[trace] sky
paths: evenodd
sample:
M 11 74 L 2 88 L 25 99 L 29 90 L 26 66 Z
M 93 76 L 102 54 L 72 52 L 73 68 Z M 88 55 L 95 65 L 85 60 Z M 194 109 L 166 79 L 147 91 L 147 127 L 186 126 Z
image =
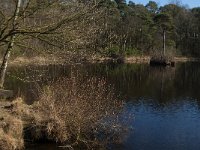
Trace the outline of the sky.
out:
M 196 7 L 200 7 L 200 0 L 178 0 L 182 3 L 180 4 L 186 5 L 190 8 Z M 174 0 L 152 0 L 158 3 L 159 5 L 160 6 L 164 6 L 162 5 L 168 4 L 172 1 Z M 132 1 L 137 4 L 142 4 L 146 5 L 149 1 L 150 0 L 127 0 L 127 2 L 130 1 Z

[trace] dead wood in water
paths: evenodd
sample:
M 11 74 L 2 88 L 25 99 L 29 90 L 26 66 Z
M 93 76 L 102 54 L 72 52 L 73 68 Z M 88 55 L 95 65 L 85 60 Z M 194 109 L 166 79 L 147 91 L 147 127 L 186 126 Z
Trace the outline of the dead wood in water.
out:
M 173 58 L 172 57 L 164 56 L 155 56 L 151 57 L 150 61 L 150 65 L 153 66 L 169 66 L 174 67 L 175 66 L 175 62 Z

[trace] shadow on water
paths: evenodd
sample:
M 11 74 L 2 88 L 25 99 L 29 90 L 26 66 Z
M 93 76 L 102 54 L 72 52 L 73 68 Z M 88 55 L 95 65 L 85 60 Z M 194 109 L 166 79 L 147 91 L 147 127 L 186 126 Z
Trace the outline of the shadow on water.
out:
M 112 149 L 139 150 L 160 150 L 158 149 L 167 150 L 186 150 L 190 149 L 195 150 L 199 150 L 200 146 L 200 94 L 199 90 L 200 84 L 200 63 L 195 63 L 183 63 L 177 64 L 175 68 L 168 67 L 164 68 L 151 67 L 147 64 L 124 64 L 120 65 L 112 64 L 95 64 L 91 65 L 63 66 L 50 65 L 50 66 L 9 68 L 9 70 L 6 84 L 8 89 L 13 89 L 17 95 L 24 95 L 28 103 L 31 103 L 35 100 L 37 100 L 37 85 L 45 85 L 56 80 L 57 78 L 69 75 L 71 70 L 81 72 L 83 75 L 103 77 L 116 88 L 116 93 L 120 93 L 122 97 L 126 97 L 126 107 L 125 105 L 123 116 L 126 117 L 126 112 L 131 112 L 135 116 L 130 122 L 130 126 L 133 126 L 133 131 L 130 132 L 128 136 L 121 145 L 113 146 Z

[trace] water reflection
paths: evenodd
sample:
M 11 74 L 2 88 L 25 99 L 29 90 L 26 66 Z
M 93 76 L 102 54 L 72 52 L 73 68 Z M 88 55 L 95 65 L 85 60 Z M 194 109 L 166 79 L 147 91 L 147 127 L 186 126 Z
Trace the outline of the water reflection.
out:
M 199 74 L 200 76 L 200 65 L 197 63 L 185 63 L 181 64 L 177 64 L 176 68 L 160 68 L 150 67 L 149 65 L 127 64 L 115 67 L 111 66 L 103 66 L 99 67 L 104 69 L 97 70 L 96 74 L 106 75 L 109 82 L 115 85 L 119 92 L 123 93 L 128 96 L 128 100 L 132 99 L 133 100 L 142 97 L 149 99 L 153 99 L 161 103 L 167 103 L 176 99 L 181 100 L 181 97 L 192 97 L 197 99 L 200 97 L 200 93 L 198 92 L 198 88 L 200 85 Z
M 62 76 L 68 76 L 71 70 L 76 70 L 88 76 L 95 76 L 104 77 L 111 84 L 115 86 L 116 92 L 121 94 L 126 100 L 127 104 L 124 110 L 133 114 L 134 114 L 134 119 L 130 121 L 130 126 L 133 126 L 134 130 L 130 132 L 128 138 L 124 140 L 123 144 L 112 147 L 112 149 L 139 150 L 186 150 L 190 149 L 195 150 L 199 150 L 200 146 L 200 94 L 199 90 L 200 84 L 200 63 L 180 63 L 174 68 L 159 68 L 151 67 L 147 64 L 125 64 L 121 65 L 109 64 L 82 65 L 74 66 L 55 66 L 55 65 L 39 67 L 34 67 L 10 68 L 8 79 L 6 84 L 8 89 L 14 89 L 19 94 L 25 95 L 25 96 L 30 104 L 37 97 L 35 93 L 31 93 L 31 91 L 36 91 L 35 83 L 46 85 L 49 81 L 53 81 Z M 24 82 L 18 78 L 33 80 L 30 82 Z M 126 118 L 126 113 L 122 115 Z
M 171 103 L 163 107 L 156 107 L 159 105 L 149 104 L 151 105 L 145 103 L 145 100 L 141 100 L 139 104 L 135 105 L 129 106 L 130 111 L 135 114 L 135 118 L 132 123 L 134 126 L 134 132 L 130 134 L 129 138 L 123 143 L 123 149 L 127 149 L 140 150 L 140 149 L 147 150 L 161 150 L 159 149 L 166 150 L 186 150 L 190 149 L 194 150 L 198 150 L 200 146 L 199 139 L 200 141 L 200 125 L 199 116 L 200 112 L 196 102 L 191 99 L 181 99 L 180 101 Z

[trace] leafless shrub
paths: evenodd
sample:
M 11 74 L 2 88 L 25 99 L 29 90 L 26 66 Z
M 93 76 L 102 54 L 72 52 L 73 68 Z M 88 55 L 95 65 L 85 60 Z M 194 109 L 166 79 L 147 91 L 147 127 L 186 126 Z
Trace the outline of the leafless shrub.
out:
M 79 75 L 73 75 L 68 78 L 63 78 L 58 81 L 57 82 L 45 87 L 41 92 L 40 100 L 33 105 L 33 109 L 39 118 L 35 117 L 35 121 L 32 125 L 32 135 L 37 135 L 36 139 L 37 138 L 47 138 L 54 141 L 61 143 L 67 147 L 76 147 L 81 145 L 81 147 L 89 148 L 99 146 L 104 146 L 110 142 L 115 142 L 120 140 L 121 135 L 119 136 L 124 130 L 125 128 L 120 122 L 118 118 L 120 112 L 123 106 L 123 102 L 117 98 L 111 86 L 107 85 L 106 81 L 98 78 L 93 77 L 89 78 L 84 78 Z

